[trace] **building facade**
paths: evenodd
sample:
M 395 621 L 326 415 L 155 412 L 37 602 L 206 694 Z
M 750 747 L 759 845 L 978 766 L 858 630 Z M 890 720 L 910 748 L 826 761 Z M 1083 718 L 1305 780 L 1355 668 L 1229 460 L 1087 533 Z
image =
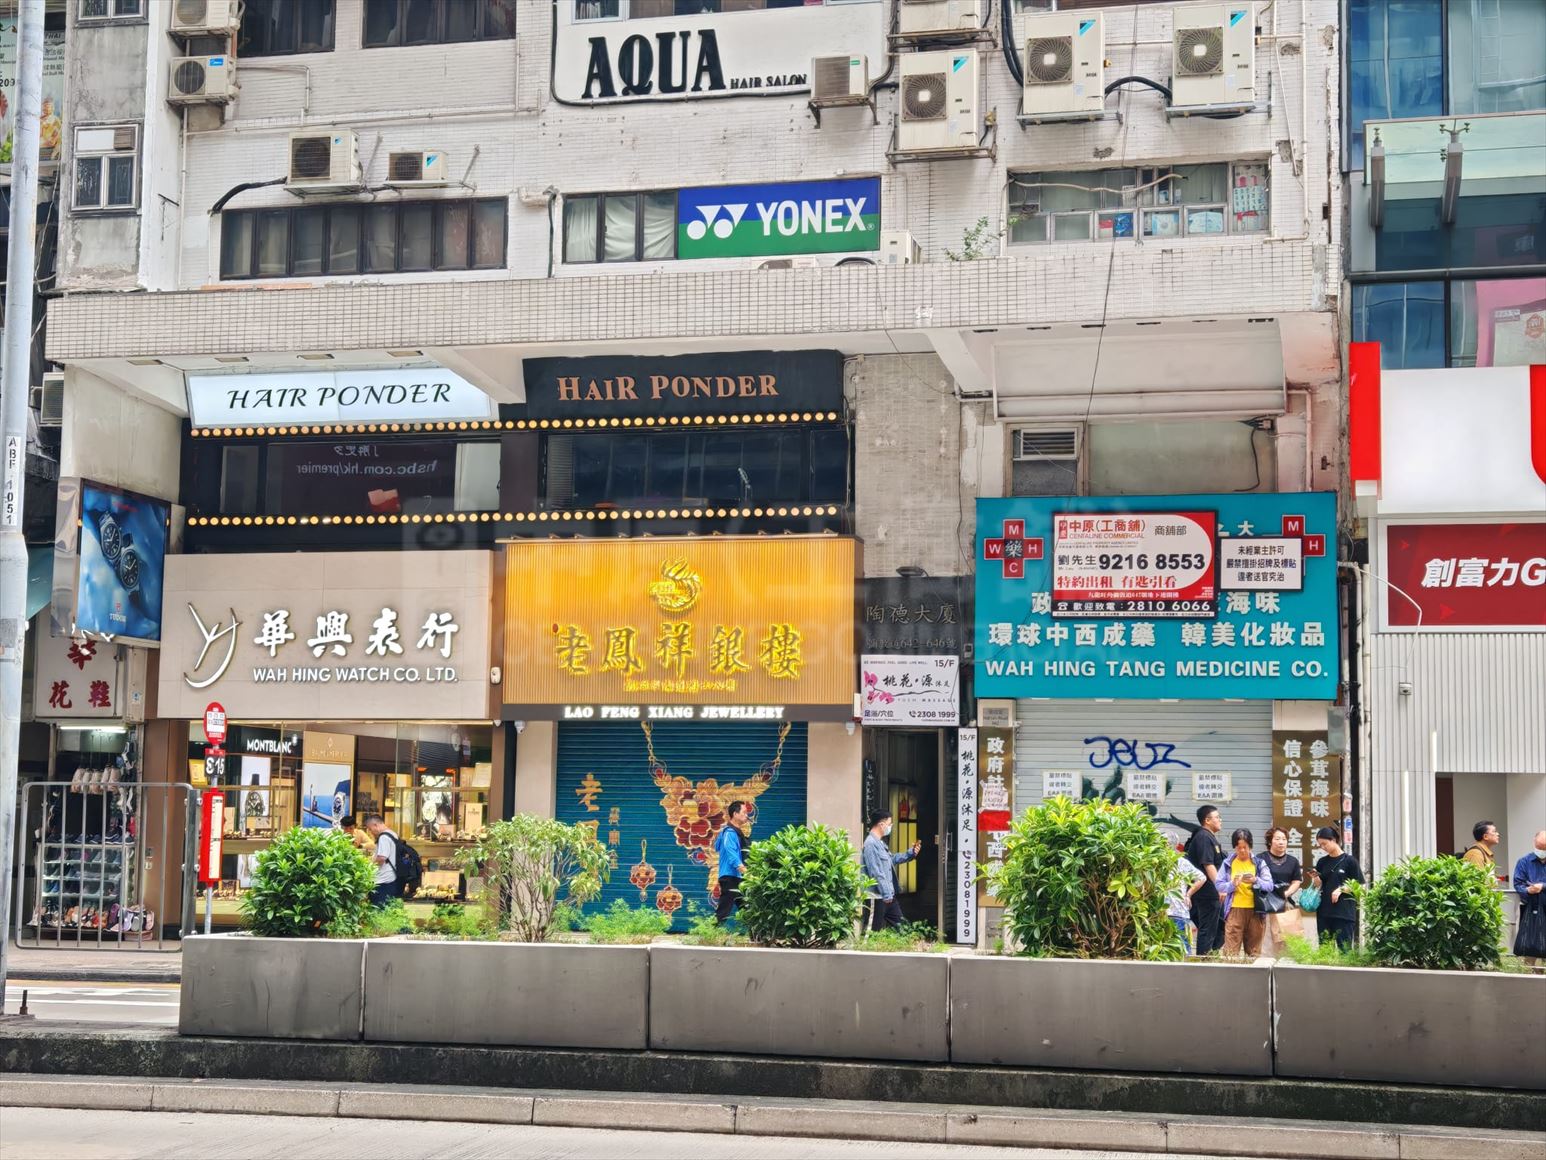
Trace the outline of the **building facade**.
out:
M 1014 703 L 1014 792 L 1027 803 L 1048 769 L 1126 767 L 1084 739 L 1199 745 L 1174 759 L 1238 787 L 1225 812 L 1259 831 L 1271 823 L 1273 731 L 1320 730 L 1342 687 L 1335 616 L 1296 616 L 1293 647 L 1319 622 L 1315 680 L 1274 682 L 1250 664 L 1236 683 L 1022 686 L 1001 671 L 985 693 L 987 642 L 1030 616 L 983 618 L 985 564 L 1003 586 L 1005 524 L 1089 512 L 1215 511 L 1220 531 L 1322 541 L 1315 581 L 1337 556 L 1341 465 L 1341 13 L 1333 0 L 1299 4 L 761 4 L 685 14 L 648 2 L 401 4 L 397 0 L 213 3 L 191 24 L 160 6 L 71 0 L 67 68 L 74 110 L 63 141 L 74 190 L 61 216 L 60 297 L 51 304 L 47 354 L 65 373 L 61 473 L 170 504 L 165 623 L 191 645 L 239 618 L 242 653 L 252 653 L 270 612 L 289 611 L 291 638 L 230 671 L 399 667 L 367 652 L 373 623 L 392 609 L 407 650 L 430 615 L 455 614 L 459 674 L 488 692 L 425 713 L 385 695 L 249 681 L 221 703 L 262 750 L 302 737 L 299 763 L 265 752 L 304 810 L 307 734 L 356 737 L 351 802 L 423 772 L 404 740 L 456 750 L 451 777 L 487 780 L 488 798 L 455 798 L 449 842 L 472 830 L 464 805 L 593 822 L 617 852 L 616 897 L 705 903 L 715 884 L 700 859 L 732 787 L 757 799 L 759 834 L 792 820 L 822 821 L 858 836 L 865 814 L 889 807 L 928 851 L 902 884 L 907 913 L 959 934 L 958 728 L 980 718 L 980 696 Z M 199 670 L 169 650 L 160 640 L 146 759 L 176 781 L 201 753 Z M 469 635 L 473 611 L 355 594 L 394 574 L 415 594 L 468 552 L 488 566 L 487 656 Z M 316 618 L 349 612 L 346 655 L 313 656 Z M 1254 596 L 1231 644 L 1207 625 L 1206 659 L 1225 665 L 1258 615 Z M 954 691 L 896 698 L 921 659 Z M 224 576 L 250 577 L 251 603 L 203 607 Z M 349 765 L 322 736 L 318 765 Z

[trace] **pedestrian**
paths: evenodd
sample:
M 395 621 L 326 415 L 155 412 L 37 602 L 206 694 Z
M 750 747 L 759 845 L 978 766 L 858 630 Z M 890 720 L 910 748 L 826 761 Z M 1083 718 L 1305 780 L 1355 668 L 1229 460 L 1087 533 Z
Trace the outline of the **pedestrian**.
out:
M 1316 841 L 1323 854 L 1315 866 L 1320 880 L 1321 898 L 1317 914 L 1318 937 L 1323 944 L 1328 937 L 1333 937 L 1344 950 L 1351 950 L 1355 943 L 1357 934 L 1358 911 L 1356 899 L 1346 890 L 1349 882 L 1363 883 L 1365 879 L 1357 861 L 1341 848 L 1338 830 L 1329 826 L 1317 830 Z
M 1536 969 L 1538 963 L 1546 959 L 1546 829 L 1534 834 L 1534 850 L 1520 858 L 1514 869 L 1513 884 L 1520 900 L 1517 930 L 1513 951 L 1529 967 Z
M 921 842 L 915 842 L 908 850 L 896 853 L 891 852 L 886 841 L 892 830 L 892 816 L 888 810 L 873 817 L 860 855 L 864 872 L 875 882 L 869 901 L 870 917 L 869 930 L 876 931 L 901 925 L 904 920 L 896 895 L 895 866 L 913 860 L 921 849 Z
M 1217 836 L 1223 826 L 1217 806 L 1205 805 L 1197 810 L 1199 828 L 1189 841 L 1185 852 L 1188 861 L 1205 875 L 1210 885 L 1208 889 L 1197 891 L 1192 897 L 1191 916 L 1196 929 L 1196 954 L 1203 957 L 1218 949 L 1222 941 L 1222 901 L 1215 887 L 1220 867 L 1224 861 L 1224 850 Z
M 1487 871 L 1490 876 L 1495 875 L 1495 867 L 1496 861 L 1495 850 L 1500 840 L 1495 823 L 1487 819 L 1476 823 L 1473 827 L 1473 842 L 1461 855 L 1462 859 Z
M 1234 957 L 1243 953 L 1253 959 L 1260 955 L 1265 932 L 1266 896 L 1272 893 L 1274 884 L 1265 860 L 1253 852 L 1254 839 L 1250 829 L 1239 828 L 1231 834 L 1233 852 L 1222 868 L 1216 881 L 1217 891 L 1223 902 L 1225 918 L 1225 933 L 1222 951 L 1225 956 Z
M 714 848 L 718 855 L 718 876 L 719 896 L 717 902 L 715 919 L 716 925 L 723 926 L 740 904 L 740 889 L 744 874 L 744 838 L 742 830 L 746 823 L 748 806 L 745 801 L 738 800 L 730 803 L 727 813 L 727 821 L 714 840 Z
M 375 866 L 375 885 L 370 894 L 370 901 L 373 906 L 383 909 L 392 898 L 401 898 L 401 888 L 396 870 L 397 836 L 387 828 L 381 815 L 371 814 L 364 818 L 364 828 L 374 842 L 373 862 Z
M 1168 914 L 1178 930 L 1187 954 L 1193 953 L 1193 945 L 1189 932 L 1192 899 L 1198 891 L 1207 886 L 1207 877 L 1190 862 L 1179 850 L 1176 855 L 1177 863 L 1173 889 L 1166 896 Z
M 1271 956 L 1279 957 L 1286 951 L 1286 936 L 1302 934 L 1302 917 L 1297 907 L 1298 895 L 1303 883 L 1303 868 L 1297 857 L 1288 854 L 1288 835 L 1280 826 L 1267 830 L 1267 849 L 1265 860 L 1274 885 L 1267 909 L 1267 943 Z

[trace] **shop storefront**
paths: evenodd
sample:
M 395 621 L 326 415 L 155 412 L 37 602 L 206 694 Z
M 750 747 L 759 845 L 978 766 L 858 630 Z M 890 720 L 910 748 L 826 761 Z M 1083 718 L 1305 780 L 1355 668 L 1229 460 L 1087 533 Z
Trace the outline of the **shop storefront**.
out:
M 980 722 L 1013 723 L 1012 800 L 1017 811 L 1056 795 L 1142 803 L 1177 843 L 1195 831 L 1198 805 L 1219 805 L 1226 829 L 1250 828 L 1260 849 L 1269 826 L 1284 824 L 1293 854 L 1310 858 L 1314 828 L 1349 821 L 1345 790 L 1326 751 L 1317 750 L 1315 778 L 1307 762 L 1286 796 L 1274 782 L 1275 729 L 1306 730 L 1329 747 L 1340 674 L 1333 494 L 1313 493 L 979 500 L 975 677 Z M 990 837 L 983 847 L 987 862 L 1002 853 Z
M 515 787 L 517 808 L 591 826 L 611 851 L 614 874 L 593 909 L 623 899 L 633 906 L 653 905 L 683 926 L 693 908 L 711 910 L 718 896 L 717 862 L 711 847 L 734 800 L 750 804 L 753 839 L 814 819 L 857 833 L 860 775 L 854 708 L 853 600 L 858 544 L 837 536 L 521 542 L 505 546 L 504 714 L 520 731 Z
M 337 828 L 344 817 L 381 813 L 389 827 L 415 845 L 426 863 L 419 905 L 466 897 L 469 885 L 456 859 L 490 820 L 508 815 L 505 768 L 509 748 L 490 701 L 492 558 L 487 552 L 330 553 L 169 557 L 166 622 L 157 711 L 181 739 L 179 778 L 226 790 L 224 861 L 215 919 L 233 922 L 255 858 L 274 838 L 295 826 Z M 212 702 L 222 705 L 230 723 L 223 756 L 212 755 L 201 725 L 205 708 Z

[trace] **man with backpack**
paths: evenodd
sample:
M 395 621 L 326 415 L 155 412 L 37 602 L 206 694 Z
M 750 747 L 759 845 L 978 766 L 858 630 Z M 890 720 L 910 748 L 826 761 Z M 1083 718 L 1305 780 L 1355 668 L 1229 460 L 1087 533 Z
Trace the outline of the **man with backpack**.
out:
M 405 890 L 423 876 L 418 869 L 418 855 L 394 833 L 388 829 L 380 815 L 370 814 L 364 820 L 364 827 L 374 843 L 373 860 L 375 867 L 375 885 L 370 896 L 371 904 L 377 907 L 385 907 L 389 899 L 405 897 Z
M 1489 820 L 1482 820 L 1473 825 L 1473 844 L 1466 848 L 1461 855 L 1462 859 L 1487 871 L 1489 875 L 1495 875 L 1495 849 L 1501 840 L 1495 824 Z

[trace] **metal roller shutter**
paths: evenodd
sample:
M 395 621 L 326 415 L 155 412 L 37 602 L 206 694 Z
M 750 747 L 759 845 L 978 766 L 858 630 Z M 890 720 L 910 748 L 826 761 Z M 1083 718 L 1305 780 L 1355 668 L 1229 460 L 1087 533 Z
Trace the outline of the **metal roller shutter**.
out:
M 650 723 L 655 757 L 673 782 L 664 790 L 657 784 L 650 765 L 650 741 L 639 721 L 559 725 L 557 755 L 557 818 L 568 823 L 596 823 L 599 838 L 616 852 L 616 866 L 602 894 L 585 909 L 604 909 L 620 898 L 633 907 L 659 904 L 663 890 L 670 905 L 670 886 L 680 893 L 680 906 L 673 914 L 677 930 L 688 926 L 688 903 L 712 912 L 718 861 L 711 844 L 723 824 L 723 812 L 732 800 L 749 800 L 754 810 L 752 841 L 765 838 L 788 825 L 806 822 L 807 725 L 795 722 L 789 728 L 776 774 L 767 780 L 779 747 L 780 723 L 704 723 L 667 721 Z M 654 873 L 642 892 L 630 879 L 632 869 L 643 862 Z
M 1271 763 L 1273 706 L 1271 702 L 1121 702 L 1021 700 L 1016 704 L 1015 811 L 1041 803 L 1044 770 L 1079 770 L 1087 793 L 1100 793 L 1119 768 L 1150 768 L 1167 773 L 1167 793 L 1155 812 L 1158 821 L 1177 838 L 1189 835 L 1196 825 L 1192 772 L 1231 772 L 1232 800 L 1219 803 L 1225 834 L 1240 826 L 1252 830 L 1258 851 L 1265 848 L 1264 835 L 1272 823 Z

